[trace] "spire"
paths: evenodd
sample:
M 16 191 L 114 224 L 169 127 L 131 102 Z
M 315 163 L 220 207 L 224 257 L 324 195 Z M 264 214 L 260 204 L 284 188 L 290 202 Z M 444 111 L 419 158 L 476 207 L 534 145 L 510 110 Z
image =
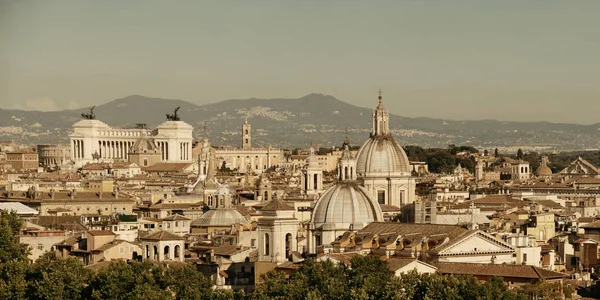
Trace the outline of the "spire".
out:
M 379 94 L 378 99 L 379 103 L 377 107 L 373 114 L 373 127 L 372 136 L 381 136 L 389 134 L 389 115 L 387 111 L 382 104 L 382 92 L 380 89 L 378 92 Z

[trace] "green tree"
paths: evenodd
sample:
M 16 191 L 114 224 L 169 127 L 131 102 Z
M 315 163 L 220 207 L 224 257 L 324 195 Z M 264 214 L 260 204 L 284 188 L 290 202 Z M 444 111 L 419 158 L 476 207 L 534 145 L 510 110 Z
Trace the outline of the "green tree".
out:
M 522 160 L 524 158 L 524 154 L 522 150 L 520 149 L 518 149 L 517 154 L 517 159 Z
M 495 148 L 494 152 L 494 156 L 497 157 L 499 157 L 499 153 L 498 148 Z
M 5 210 L 0 210 L 0 264 L 5 262 L 14 261 L 27 261 L 29 252 L 29 248 L 27 245 L 19 243 L 18 237 L 21 231 L 22 222 L 18 215 L 14 212 L 8 212 Z
M 164 271 L 158 266 L 148 261 L 139 262 L 135 261 L 130 264 L 122 261 L 111 262 L 110 265 L 102 269 L 90 280 L 89 285 L 86 291 L 86 296 L 93 299 L 129 299 L 131 293 L 139 294 L 140 291 L 134 291 L 134 288 L 139 285 L 146 285 L 155 286 L 159 289 L 164 290 L 168 288 L 168 283 L 163 275 Z
M 182 263 L 177 263 L 175 264 L 171 264 L 166 268 L 164 277 L 166 280 L 170 290 L 174 292 L 176 299 L 207 299 L 211 297 L 212 291 L 212 283 L 210 279 L 199 272 L 195 266 L 193 265 Z
M 27 284 L 26 275 L 28 268 L 28 262 L 29 246 L 19 243 L 18 238 L 21 228 L 22 222 L 18 215 L 14 212 L 8 212 L 5 210 L 0 210 L 0 299 L 24 299 L 26 295 Z
M 29 283 L 27 294 L 30 299 L 82 299 L 84 289 L 91 276 L 91 272 L 87 269 L 85 269 L 83 263 L 77 259 L 72 257 L 66 258 L 57 258 L 54 252 L 47 252 L 35 261 L 28 272 L 27 279 Z
M 27 282 L 26 275 L 28 268 L 28 262 L 16 260 L 3 263 L 0 263 L 0 299 L 26 299 Z

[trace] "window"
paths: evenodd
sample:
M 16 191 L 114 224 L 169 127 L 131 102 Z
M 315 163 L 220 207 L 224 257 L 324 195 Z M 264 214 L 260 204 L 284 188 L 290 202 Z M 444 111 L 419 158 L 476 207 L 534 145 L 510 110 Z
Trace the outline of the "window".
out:
M 378 203 L 381 204 L 385 204 L 385 191 L 378 191 L 377 194 Z
M 179 227 L 179 223 L 177 220 L 175 223 L 175 227 Z
M 270 234 L 266 233 L 264 235 L 264 255 L 270 255 L 270 244 L 269 235 Z
M 120 254 L 124 254 L 125 250 L 124 252 L 124 247 L 120 247 Z
M 44 248 L 43 244 L 38 244 L 37 246 L 37 250 L 43 251 L 44 249 Z
M 525 253 L 523 253 L 523 262 L 527 262 L 527 254 Z
M 256 239 L 251 239 L 251 248 L 255 248 L 256 246 Z
M 130 247 L 129 250 L 132 254 L 134 251 L 134 247 Z

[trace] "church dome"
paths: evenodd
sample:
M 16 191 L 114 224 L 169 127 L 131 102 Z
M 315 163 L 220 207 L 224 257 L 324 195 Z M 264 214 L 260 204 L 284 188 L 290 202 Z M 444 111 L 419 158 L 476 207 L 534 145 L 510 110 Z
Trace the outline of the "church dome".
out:
M 236 224 L 244 224 L 249 223 L 247 219 L 239 212 L 235 209 L 231 208 L 220 208 L 209 210 L 192 223 L 192 227 L 223 227 L 230 226 Z
M 363 176 L 368 173 L 397 173 L 399 172 L 410 173 L 410 164 L 407 155 L 400 145 L 395 141 L 391 135 L 374 135 L 365 142 L 358 151 L 357 158 L 357 166 L 356 171 L 359 176 Z
M 373 126 L 370 138 L 362 145 L 357 154 L 357 161 L 356 172 L 359 177 L 368 176 L 369 173 L 408 173 L 410 176 L 410 164 L 407 156 L 403 149 L 394 139 L 389 128 L 389 114 L 383 106 L 381 92 L 378 98 L 379 104 L 373 114 Z
M 546 165 L 541 165 L 541 166 L 537 168 L 536 172 L 537 176 L 550 176 L 553 174 L 551 169 Z
M 358 230 L 362 228 L 371 222 L 383 220 L 381 208 L 378 203 L 374 201 L 368 192 L 354 181 L 341 181 L 327 190 L 320 198 L 315 205 L 312 216 L 311 221 L 315 228 L 320 228 L 326 230 L 342 229 L 347 230 L 351 229 Z

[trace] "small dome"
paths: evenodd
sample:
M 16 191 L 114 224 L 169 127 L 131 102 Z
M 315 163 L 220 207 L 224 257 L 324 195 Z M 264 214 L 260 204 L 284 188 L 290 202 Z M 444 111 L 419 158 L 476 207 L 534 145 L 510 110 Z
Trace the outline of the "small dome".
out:
M 410 164 L 407 155 L 400 145 L 395 141 L 391 135 L 374 135 L 365 142 L 358 151 L 357 158 L 357 173 L 359 176 L 363 176 L 368 173 L 395 173 L 399 172 L 410 173 Z
M 347 230 L 351 228 L 355 230 L 361 229 L 371 222 L 383 220 L 381 208 L 378 203 L 373 200 L 368 192 L 354 181 L 342 181 L 328 189 L 320 198 L 315 205 L 315 208 L 312 215 L 311 222 L 316 228 L 329 229 L 343 229 Z
M 231 208 L 223 208 L 221 209 L 212 209 L 203 214 L 202 216 L 192 223 L 192 227 L 210 227 L 215 226 L 220 227 L 224 227 L 242 223 L 242 224 L 249 223 L 247 219 L 239 212 L 235 209 Z
M 553 173 L 551 169 L 546 165 L 541 165 L 541 166 L 537 168 L 536 172 L 537 176 L 551 176 Z

